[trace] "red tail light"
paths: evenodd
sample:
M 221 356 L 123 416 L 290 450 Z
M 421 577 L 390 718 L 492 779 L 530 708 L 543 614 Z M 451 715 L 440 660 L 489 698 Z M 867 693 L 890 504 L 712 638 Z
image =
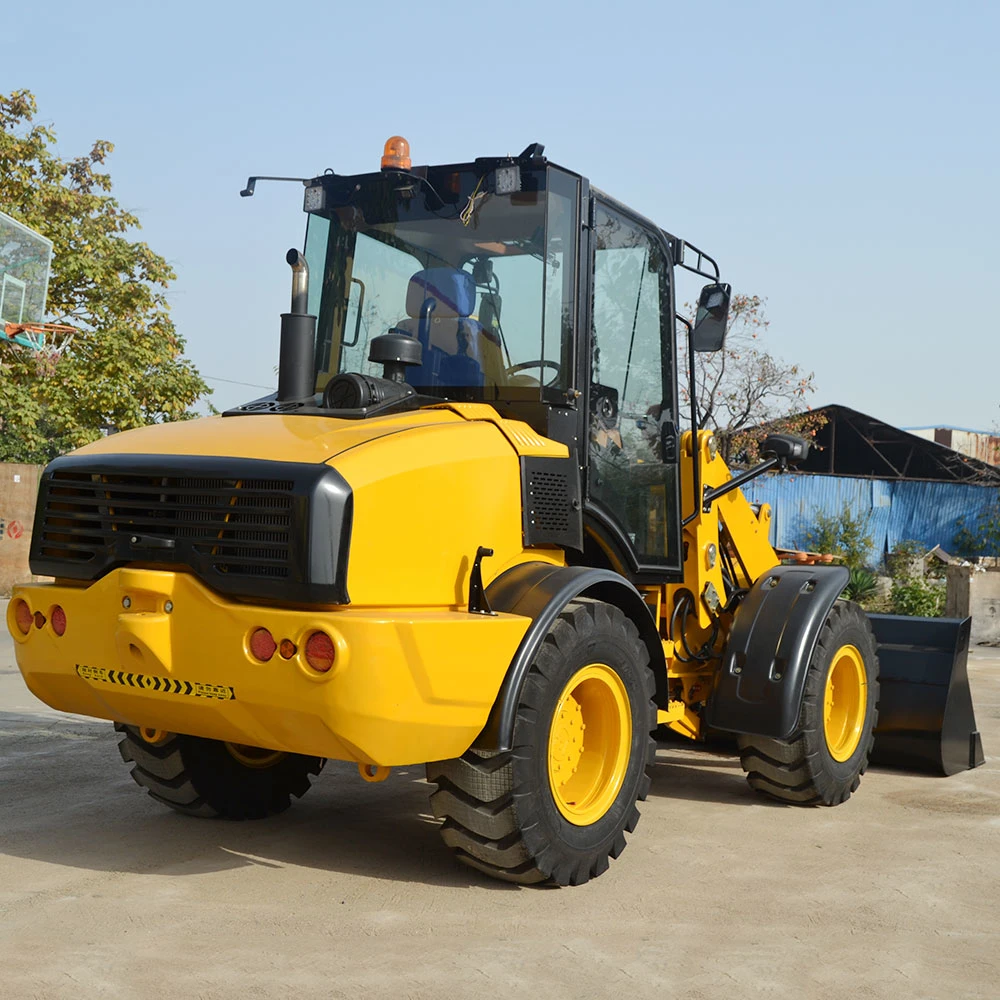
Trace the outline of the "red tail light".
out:
M 254 657 L 261 661 L 265 662 L 269 661 L 274 654 L 277 648 L 277 644 L 269 631 L 265 628 L 258 628 L 251 634 L 250 641 L 250 650 Z
M 34 623 L 36 628 L 39 629 L 43 628 L 46 622 L 46 618 L 40 611 L 36 611 L 34 615 Z
M 33 620 L 33 616 L 27 603 L 22 600 L 15 601 L 14 615 L 16 624 L 21 633 L 25 635 L 29 633 Z
M 51 615 L 51 622 L 53 630 L 57 636 L 61 636 L 65 633 L 67 621 L 65 611 L 60 606 L 56 605 L 52 610 Z
M 294 642 L 287 638 L 282 640 L 279 646 L 279 651 L 282 658 L 289 659 L 297 653 L 297 648 Z
M 324 633 L 316 631 L 310 635 L 305 646 L 305 656 L 310 667 L 318 672 L 325 672 L 330 670 L 334 662 L 335 656 L 335 647 L 331 638 Z

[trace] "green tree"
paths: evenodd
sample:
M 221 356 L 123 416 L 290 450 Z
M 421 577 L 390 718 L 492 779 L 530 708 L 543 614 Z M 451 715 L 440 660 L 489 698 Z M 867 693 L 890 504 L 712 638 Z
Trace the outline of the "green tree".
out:
M 804 400 L 815 391 L 813 373 L 804 373 L 798 365 L 787 363 L 768 352 L 762 344 L 768 325 L 762 297 L 737 293 L 732 295 L 728 331 L 724 348 L 716 353 L 699 355 L 696 360 L 696 401 L 700 426 L 714 431 L 723 458 L 731 465 L 751 465 L 759 460 L 759 448 L 768 433 L 785 433 L 811 438 L 827 421 L 823 414 L 810 411 Z M 678 371 L 687 372 L 687 346 L 685 338 L 679 337 Z M 682 384 L 682 401 L 688 405 L 686 379 Z
M 868 568 L 873 539 L 870 533 L 871 515 L 854 509 L 849 502 L 845 502 L 839 514 L 828 514 L 817 508 L 814 512 L 814 526 L 806 532 L 806 541 L 812 551 L 835 555 L 851 570 Z
M 183 357 L 183 344 L 170 317 L 165 291 L 175 274 L 165 259 L 132 237 L 140 222 L 111 195 L 111 177 L 102 169 L 114 145 L 98 140 L 87 154 L 66 161 L 54 153 L 56 137 L 51 128 L 36 121 L 37 104 L 31 92 L 22 89 L 0 97 L 0 209 L 54 242 L 54 261 L 49 287 L 46 321 L 72 325 L 80 332 L 60 358 L 5 344 L 0 349 L 0 460 L 40 462 L 96 439 L 107 425 L 121 430 L 190 416 L 190 406 L 210 391 L 190 361 Z

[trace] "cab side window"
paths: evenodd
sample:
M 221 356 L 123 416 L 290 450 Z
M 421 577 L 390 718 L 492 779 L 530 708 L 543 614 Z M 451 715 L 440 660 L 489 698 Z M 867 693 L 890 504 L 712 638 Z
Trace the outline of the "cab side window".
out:
M 678 566 L 676 450 L 673 384 L 672 318 L 670 308 L 670 266 L 660 239 L 626 216 L 598 202 L 595 218 L 591 363 L 590 467 L 587 492 L 622 526 L 642 564 Z

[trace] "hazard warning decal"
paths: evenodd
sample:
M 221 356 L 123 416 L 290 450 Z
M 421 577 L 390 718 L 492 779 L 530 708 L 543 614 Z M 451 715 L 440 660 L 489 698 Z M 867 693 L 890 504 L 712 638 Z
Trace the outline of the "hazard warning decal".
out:
M 147 691 L 221 700 L 236 700 L 234 688 L 224 685 L 179 680 L 152 675 L 141 674 L 77 664 L 76 671 L 79 676 L 87 681 L 107 683 Z

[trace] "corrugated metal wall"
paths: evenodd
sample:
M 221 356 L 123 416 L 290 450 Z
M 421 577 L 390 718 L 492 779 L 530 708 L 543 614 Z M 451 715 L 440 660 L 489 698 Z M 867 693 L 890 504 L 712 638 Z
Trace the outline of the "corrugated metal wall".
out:
M 743 488 L 749 500 L 771 504 L 773 513 L 771 540 L 775 546 L 794 549 L 808 549 L 807 533 L 814 528 L 817 511 L 837 516 L 848 503 L 854 511 L 869 515 L 868 533 L 874 538 L 869 561 L 877 566 L 885 552 L 892 552 L 900 542 L 910 540 L 921 542 L 929 548 L 939 544 L 946 550 L 953 550 L 958 518 L 963 516 L 970 523 L 999 499 L 996 488 L 959 483 L 869 480 L 849 477 L 787 474 L 764 476 Z

